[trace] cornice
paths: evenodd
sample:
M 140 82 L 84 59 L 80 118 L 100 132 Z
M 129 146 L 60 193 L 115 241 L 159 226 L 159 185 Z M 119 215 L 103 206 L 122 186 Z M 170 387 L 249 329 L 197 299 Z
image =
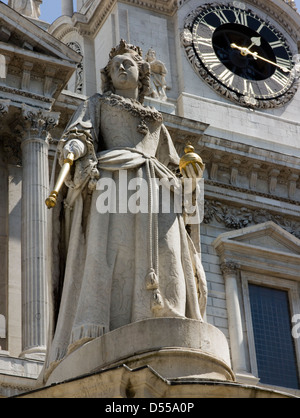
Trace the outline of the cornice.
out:
M 131 4 L 156 11 L 163 14 L 172 15 L 177 11 L 178 7 L 178 5 L 177 0 L 149 0 L 145 1 L 139 0 L 122 0 L 123 3 L 126 3 Z
M 69 48 L 63 43 L 60 42 L 48 32 L 44 30 L 30 20 L 21 15 L 11 8 L 0 1 L 0 40 L 20 47 L 28 50 L 35 51 L 47 56 L 51 56 L 63 61 L 68 61 L 72 63 L 81 61 L 81 57 L 76 52 Z
M 61 17 L 48 28 L 49 32 L 59 40 L 63 39 L 65 35 L 75 29 L 81 36 L 95 37 L 101 27 L 115 6 L 119 2 L 116 0 L 95 0 L 87 4 L 87 7 L 83 7 L 80 12 L 75 13 L 71 18 Z M 149 0 L 145 1 L 139 0 L 122 0 L 122 4 L 128 4 L 156 12 L 160 14 L 171 16 L 175 13 L 178 7 L 177 4 L 177 0 Z

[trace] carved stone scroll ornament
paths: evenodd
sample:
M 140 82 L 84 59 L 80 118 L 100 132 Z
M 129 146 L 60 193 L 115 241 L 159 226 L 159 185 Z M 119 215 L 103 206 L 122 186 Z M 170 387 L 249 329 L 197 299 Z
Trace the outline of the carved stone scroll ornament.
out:
M 214 221 L 214 220 L 222 224 L 227 228 L 232 229 L 238 229 L 268 221 L 272 221 L 284 229 L 298 238 L 300 238 L 300 220 L 295 220 L 277 213 L 273 213 L 264 209 L 253 209 L 245 207 L 241 207 L 231 206 L 223 202 L 206 199 L 205 204 L 204 223 L 208 224 Z

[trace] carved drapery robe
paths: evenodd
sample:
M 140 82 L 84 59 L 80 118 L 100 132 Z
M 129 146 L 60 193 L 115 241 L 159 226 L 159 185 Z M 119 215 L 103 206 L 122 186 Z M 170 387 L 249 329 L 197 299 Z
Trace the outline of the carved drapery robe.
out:
M 39 18 L 41 13 L 40 10 L 40 5 L 42 2 L 42 0 L 9 0 L 8 5 L 18 12 L 26 16 L 33 18 Z
M 68 353 L 85 342 L 129 323 L 155 317 L 185 317 L 202 320 L 206 304 L 206 281 L 199 254 L 199 243 L 193 243 L 186 230 L 182 214 L 174 212 L 171 193 L 170 213 L 163 213 L 160 200 L 159 213 L 151 213 L 151 178 L 167 178 L 179 182 L 173 172 L 178 166 L 179 158 L 168 132 L 162 122 L 162 115 L 153 108 L 145 107 L 139 103 L 113 94 L 105 95 L 96 94 L 85 102 L 74 114 L 59 145 L 60 151 L 70 139 L 77 138 L 85 143 L 87 151 L 85 156 L 76 161 L 74 170 L 67 182 L 69 189 L 65 204 L 65 218 L 67 249 L 63 289 L 56 329 L 47 360 L 47 366 L 54 365 Z M 117 210 L 125 203 L 118 201 L 119 192 L 129 186 L 131 179 L 144 179 L 149 185 L 148 211 L 133 213 L 128 210 Z M 98 213 L 97 202 L 102 193 L 108 193 L 98 187 L 91 192 L 92 186 L 98 179 L 98 172 L 101 180 L 114 180 L 117 213 Z M 128 190 L 128 199 L 137 191 Z

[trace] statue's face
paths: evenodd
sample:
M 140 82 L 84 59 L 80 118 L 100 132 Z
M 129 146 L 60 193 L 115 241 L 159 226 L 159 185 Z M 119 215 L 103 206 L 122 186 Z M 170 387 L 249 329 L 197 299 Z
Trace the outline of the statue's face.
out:
M 150 62 L 154 61 L 156 58 L 156 54 L 154 50 L 149 50 L 147 54 L 147 61 Z
M 137 88 L 138 84 L 139 74 L 139 70 L 136 62 L 131 58 L 130 54 L 125 54 L 123 55 L 118 55 L 113 58 L 111 63 L 110 70 L 110 74 L 112 81 L 113 85 L 116 90 L 125 90 Z

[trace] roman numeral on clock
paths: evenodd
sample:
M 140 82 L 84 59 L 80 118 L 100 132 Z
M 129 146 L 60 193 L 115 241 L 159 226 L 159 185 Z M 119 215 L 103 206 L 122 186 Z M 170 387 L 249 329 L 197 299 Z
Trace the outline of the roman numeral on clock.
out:
M 279 65 L 288 69 L 290 66 L 290 61 L 288 59 L 284 59 L 279 57 L 276 57 L 276 63 Z
M 210 38 L 205 38 L 198 35 L 197 34 L 194 38 L 194 42 L 195 42 L 204 46 L 207 46 L 212 47 L 212 39 Z
M 230 22 L 229 21 L 228 19 L 222 10 L 217 10 L 216 9 L 215 14 L 219 19 L 221 24 L 225 24 Z
M 234 23 L 243 25 L 248 26 L 247 17 L 247 13 L 246 15 L 245 11 L 240 10 L 238 11 L 234 11 L 235 19 L 236 19 Z
M 278 84 L 283 87 L 285 86 L 288 81 L 288 77 L 287 77 L 279 71 L 277 69 L 275 72 L 270 78 Z
M 264 22 L 263 24 L 262 22 L 261 25 L 256 29 L 254 30 L 258 33 L 262 32 L 261 31 L 265 26 Z
M 212 33 L 213 31 L 214 33 L 214 31 L 216 28 L 216 26 L 214 26 L 205 21 L 205 19 L 203 19 L 200 23 L 204 25 L 210 29 Z
M 249 96 L 254 96 L 254 92 L 252 84 L 250 81 L 245 79 L 244 82 L 244 89 L 243 94 Z
M 219 76 L 219 77 L 223 83 L 224 81 L 224 83 L 229 86 L 233 83 L 235 76 L 229 69 L 225 69 Z
M 218 58 L 215 54 L 216 53 L 203 53 L 202 56 L 203 61 L 208 64 L 212 68 L 220 64 L 220 60 Z
M 277 41 L 269 42 L 269 46 L 270 45 L 272 49 L 275 49 L 283 46 L 283 43 L 279 40 L 275 40 Z

